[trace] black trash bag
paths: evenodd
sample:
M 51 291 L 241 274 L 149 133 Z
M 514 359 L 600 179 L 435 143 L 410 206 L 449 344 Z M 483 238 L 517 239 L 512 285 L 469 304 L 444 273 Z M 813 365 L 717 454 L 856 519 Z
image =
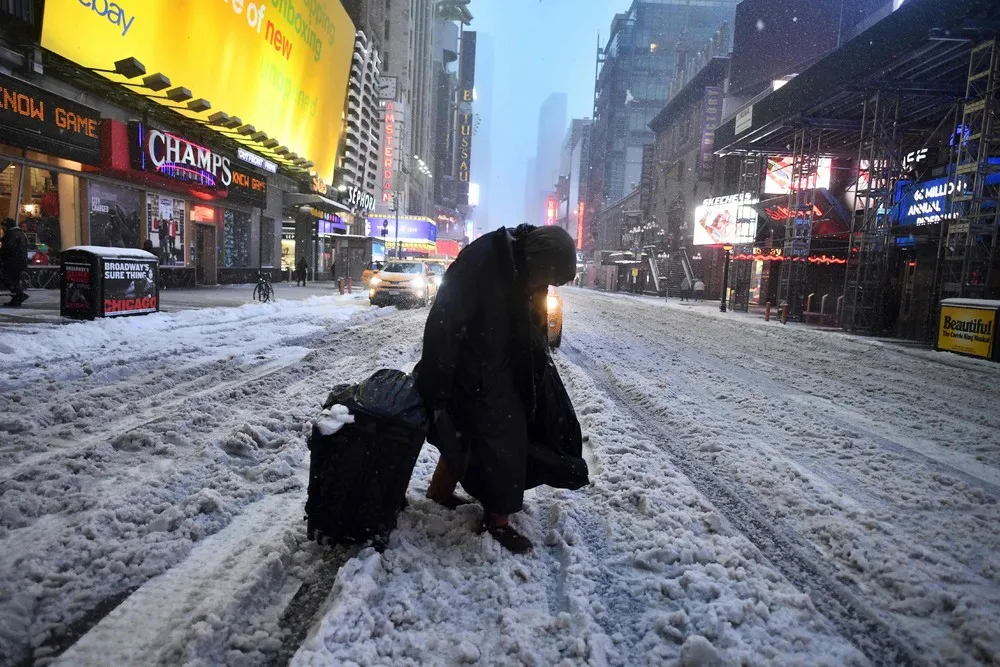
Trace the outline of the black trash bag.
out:
M 526 489 L 542 485 L 573 490 L 581 488 L 589 483 L 589 471 L 582 452 L 582 431 L 570 398 L 563 384 L 553 361 L 548 357 L 536 388 L 536 407 L 534 416 L 529 423 L 529 444 L 527 450 Z
M 346 406 L 354 419 L 334 433 L 324 436 L 315 425 L 308 441 L 310 452 L 310 472 L 306 508 L 307 534 L 310 539 L 346 544 L 372 542 L 376 548 L 383 549 L 405 503 L 406 490 L 429 426 L 428 416 L 411 377 L 399 370 L 379 370 L 359 385 L 340 385 L 334 388 L 323 405 L 326 410 L 337 404 Z

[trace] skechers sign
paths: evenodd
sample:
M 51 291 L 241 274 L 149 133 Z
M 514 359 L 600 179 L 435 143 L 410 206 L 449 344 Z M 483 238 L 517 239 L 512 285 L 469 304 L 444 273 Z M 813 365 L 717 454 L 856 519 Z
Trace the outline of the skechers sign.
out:
M 144 171 L 154 171 L 172 179 L 211 188 L 227 188 L 232 182 L 232 170 L 229 158 L 177 135 L 169 132 L 149 128 L 140 123 L 132 124 L 133 145 L 137 150 L 133 157 L 133 166 Z

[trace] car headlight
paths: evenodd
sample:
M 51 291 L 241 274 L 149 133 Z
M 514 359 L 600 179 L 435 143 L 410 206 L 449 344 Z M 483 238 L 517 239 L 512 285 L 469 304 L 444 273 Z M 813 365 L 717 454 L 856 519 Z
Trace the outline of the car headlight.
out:
M 421 291 L 425 288 L 426 284 L 424 278 L 420 277 L 417 277 L 410 281 L 410 286 L 412 290 L 417 291 Z
M 370 280 L 370 285 L 373 287 L 379 285 L 382 281 L 379 277 L 375 276 L 373 276 Z
M 559 306 L 559 301 L 557 297 L 550 294 L 547 298 L 547 307 L 548 311 L 558 310 Z

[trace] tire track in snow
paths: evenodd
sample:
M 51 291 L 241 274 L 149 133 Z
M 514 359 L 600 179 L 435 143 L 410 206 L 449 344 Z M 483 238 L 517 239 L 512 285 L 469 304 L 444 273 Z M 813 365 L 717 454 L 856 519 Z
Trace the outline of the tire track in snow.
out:
M 239 430 L 242 422 L 253 424 L 273 410 L 282 409 L 298 413 L 307 404 L 317 412 L 333 382 L 356 379 L 381 367 L 394 366 L 409 358 L 419 346 L 411 340 L 421 328 L 415 325 L 422 313 L 397 314 L 393 311 L 371 311 L 307 337 L 284 342 L 297 345 L 312 343 L 315 347 L 307 354 L 262 374 L 258 373 L 198 393 L 212 404 L 204 408 L 219 417 L 208 424 L 187 425 L 194 445 L 208 447 L 217 439 Z M 128 603 L 132 592 L 146 582 L 129 580 L 127 587 L 104 597 L 87 601 L 87 610 L 73 613 L 71 621 L 63 626 L 49 624 L 43 643 L 34 649 L 34 657 L 58 655 L 83 637 L 118 607 Z M 78 513 L 70 510 L 40 517 L 31 525 L 10 530 L 0 543 L 32 542 L 31 533 L 41 530 L 46 536 L 76 531 L 91 510 Z M 166 432 L 190 421 L 190 416 L 182 403 L 172 409 L 130 429 L 105 432 L 99 438 L 105 442 L 116 442 L 147 426 L 158 439 Z M 146 474 L 162 474 L 155 470 L 111 486 L 114 496 L 123 497 L 147 483 Z M 292 602 L 295 591 L 284 597 L 281 591 L 268 591 L 282 610 Z M 292 503 L 289 520 L 301 525 L 303 503 L 282 499 Z M 300 607 L 301 616 L 315 615 L 324 598 L 320 597 L 315 605 Z M 194 475 L 185 468 L 178 468 L 172 473 L 179 483 Z M 73 455 L 82 455 L 97 445 L 84 446 L 78 442 Z M 11 549 L 6 552 L 9 559 L 15 559 L 24 548 Z M 372 351 L 371 343 L 374 336 L 383 341 Z M 185 560 L 181 561 L 159 576 L 164 576 Z M 0 569 L 13 572 L 9 562 Z M 43 460 L 30 467 L 46 467 Z M 237 626 L 244 618 L 230 618 Z M 292 377 L 282 377 L 281 371 L 288 371 Z M 255 391 L 242 394 L 249 386 Z
M 634 408 L 630 399 L 615 382 L 608 372 L 600 368 L 582 352 L 564 339 L 563 350 L 569 359 L 588 372 L 601 389 L 651 434 L 659 434 L 663 446 L 670 454 L 674 464 L 738 531 L 744 534 L 779 571 L 800 590 L 808 593 L 816 608 L 834 624 L 836 628 L 876 665 L 915 666 L 928 664 L 917 652 L 908 638 L 900 634 L 860 600 L 853 588 L 838 581 L 835 575 L 821 565 L 822 556 L 802 541 L 771 524 L 730 481 L 719 479 L 715 472 L 698 465 L 674 444 L 673 434 L 667 433 L 655 419 Z

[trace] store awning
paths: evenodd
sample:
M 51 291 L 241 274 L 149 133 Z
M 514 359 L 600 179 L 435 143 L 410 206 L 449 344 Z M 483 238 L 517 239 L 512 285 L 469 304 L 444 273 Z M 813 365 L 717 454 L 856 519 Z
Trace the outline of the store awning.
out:
M 333 212 L 344 212 L 351 213 L 351 208 L 336 201 L 328 198 L 317 193 L 285 193 L 283 197 L 283 206 L 288 207 L 314 206 L 322 210 Z

